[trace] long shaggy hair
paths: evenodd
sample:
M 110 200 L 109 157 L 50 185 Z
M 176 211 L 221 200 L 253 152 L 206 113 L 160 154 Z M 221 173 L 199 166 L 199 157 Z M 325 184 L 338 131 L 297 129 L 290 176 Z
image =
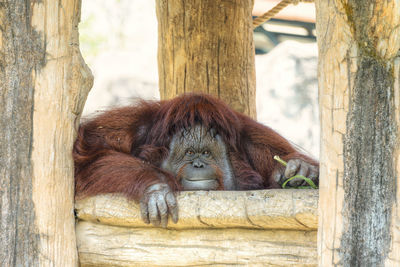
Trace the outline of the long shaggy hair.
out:
M 282 167 L 272 159 L 275 154 L 286 160 L 293 158 L 301 158 L 314 165 L 319 165 L 316 161 L 296 150 L 288 141 L 271 129 L 258 123 L 250 118 L 233 110 L 220 100 L 205 94 L 186 94 L 170 100 L 158 101 L 139 101 L 134 105 L 128 107 L 116 108 L 102 113 L 82 123 L 79 128 L 77 137 L 73 150 L 73 156 L 75 164 L 76 190 L 77 196 L 84 196 L 102 193 L 109 193 L 120 192 L 137 201 L 148 186 L 162 181 L 168 183 L 173 190 L 181 190 L 178 180 L 170 173 L 161 169 L 161 163 L 169 154 L 168 148 L 174 134 L 199 124 L 209 129 L 214 128 L 222 138 L 227 147 L 237 186 L 239 190 L 274 188 L 280 187 L 271 176 L 274 170 Z

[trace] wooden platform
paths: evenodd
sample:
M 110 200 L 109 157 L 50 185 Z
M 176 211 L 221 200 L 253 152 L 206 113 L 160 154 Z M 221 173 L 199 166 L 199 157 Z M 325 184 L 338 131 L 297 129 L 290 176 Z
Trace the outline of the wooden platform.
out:
M 215 191 L 182 192 L 178 197 L 180 219 L 177 224 L 169 223 L 168 229 L 155 228 L 141 222 L 138 206 L 122 197 L 108 195 L 85 199 L 76 203 L 76 210 L 79 220 L 77 224 L 77 236 L 80 261 L 82 266 L 202 266 L 206 265 L 219 266 L 246 265 L 255 266 L 317 266 L 317 251 L 316 247 L 318 190 L 263 190 L 259 191 L 227 192 Z

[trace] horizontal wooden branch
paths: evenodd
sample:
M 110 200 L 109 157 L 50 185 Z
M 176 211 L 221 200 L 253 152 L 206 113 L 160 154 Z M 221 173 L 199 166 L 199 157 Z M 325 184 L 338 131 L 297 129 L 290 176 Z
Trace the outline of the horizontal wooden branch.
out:
M 187 229 L 183 230 L 154 228 L 132 228 L 103 225 L 86 221 L 82 221 L 77 224 L 77 239 L 80 263 L 82 267 L 105 266 L 156 266 L 160 267 L 183 266 L 317 266 L 317 231 L 277 230 L 240 229 L 236 228 L 222 229 Z
M 318 190 L 262 190 L 258 191 L 204 191 L 182 192 L 177 196 L 179 208 L 179 220 L 176 225 L 170 221 L 168 225 L 169 229 L 225 228 L 248 228 L 261 229 L 316 230 L 318 223 L 317 215 L 318 197 Z M 109 225 L 131 227 L 153 227 L 150 225 L 144 224 L 140 217 L 139 205 L 132 201 L 127 201 L 125 197 L 114 195 L 102 195 L 77 201 L 75 207 L 79 219 Z

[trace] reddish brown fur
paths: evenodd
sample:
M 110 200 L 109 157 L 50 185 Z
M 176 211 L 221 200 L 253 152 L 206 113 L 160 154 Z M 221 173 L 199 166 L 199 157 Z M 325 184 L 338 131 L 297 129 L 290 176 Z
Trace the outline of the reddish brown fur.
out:
M 208 95 L 196 94 L 187 94 L 168 101 L 141 101 L 133 106 L 113 109 L 81 124 L 73 151 L 75 166 L 76 190 L 77 197 L 106 193 L 120 192 L 138 201 L 147 187 L 160 181 L 168 183 L 174 191 L 181 190 L 179 183 L 173 175 L 160 168 L 161 162 L 168 154 L 168 149 L 171 138 L 176 132 L 199 123 L 208 128 L 212 127 L 219 133 L 229 149 L 229 154 L 239 190 L 278 188 L 278 184 L 272 179 L 271 175 L 276 168 L 282 167 L 272 159 L 274 155 L 278 155 L 285 160 L 296 158 L 301 158 L 314 165 L 318 165 L 317 162 L 299 152 L 285 139 L 271 129 L 258 123 L 246 116 L 234 111 L 221 101 Z

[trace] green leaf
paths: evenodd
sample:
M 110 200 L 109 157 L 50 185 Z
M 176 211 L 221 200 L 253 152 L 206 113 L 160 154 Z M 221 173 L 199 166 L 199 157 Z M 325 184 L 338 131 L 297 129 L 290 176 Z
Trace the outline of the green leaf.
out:
M 292 180 L 296 178 L 298 178 L 302 179 L 307 182 L 310 186 L 311 188 L 316 189 L 318 188 L 311 179 L 306 177 L 302 175 L 296 175 L 292 177 L 291 177 L 285 181 L 282 185 L 282 188 L 285 188 L 287 183 Z M 299 186 L 298 188 L 300 188 Z

